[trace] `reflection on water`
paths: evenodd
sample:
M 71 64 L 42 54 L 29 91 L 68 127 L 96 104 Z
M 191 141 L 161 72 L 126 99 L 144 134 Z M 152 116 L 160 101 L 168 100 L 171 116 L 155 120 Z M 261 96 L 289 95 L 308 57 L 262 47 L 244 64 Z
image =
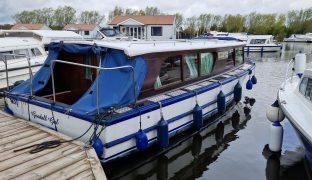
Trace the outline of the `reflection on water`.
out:
M 229 147 L 228 143 L 233 141 L 239 137 L 235 134 L 240 130 L 245 128 L 247 121 L 251 119 L 251 115 L 244 115 L 244 108 L 242 104 L 238 104 L 225 116 L 215 122 L 200 132 L 191 136 L 186 140 L 164 153 L 147 162 L 144 157 L 142 161 L 130 162 L 132 163 L 131 167 L 137 166 L 135 169 L 128 170 L 129 164 L 125 165 L 123 162 L 107 165 L 104 166 L 109 179 L 149 179 L 147 178 L 156 179 L 193 179 L 202 176 L 202 173 L 207 170 L 207 166 L 215 161 L 221 153 Z M 124 158 L 117 161 L 126 161 Z M 110 173 L 111 169 L 115 173 Z M 176 142 L 180 142 L 177 138 Z M 135 157 L 131 160 L 137 159 Z M 116 168 L 112 166 L 117 165 Z M 108 167 L 109 171 L 106 171 Z
M 221 179 L 240 180 L 254 180 L 299 179 L 310 179 L 306 172 L 303 160 L 303 153 L 301 145 L 293 129 L 287 120 L 283 120 L 284 132 L 284 136 L 281 159 L 273 156 L 267 155 L 265 145 L 268 143 L 270 122 L 266 118 L 265 112 L 268 106 L 273 103 L 276 98 L 277 91 L 284 79 L 285 72 L 288 62 L 292 58 L 300 51 L 306 52 L 307 56 L 308 67 L 312 67 L 312 58 L 311 54 L 312 48 L 312 44 L 298 43 L 284 43 L 282 52 L 272 53 L 264 53 L 262 58 L 259 53 L 249 53 L 249 57 L 255 61 L 257 66 L 256 73 L 258 81 L 253 90 L 245 92 L 248 97 L 254 97 L 257 101 L 252 108 L 250 115 L 244 115 L 244 109 L 240 105 L 237 114 L 234 109 L 228 116 L 206 128 L 200 133 L 193 135 L 191 131 L 184 134 L 189 138 L 184 139 L 182 143 L 175 144 L 169 151 L 165 152 L 155 148 L 135 156 L 127 157 L 118 161 L 109 163 L 104 165 L 104 169 L 109 179 L 192 179 L 196 178 L 217 180 Z M 185 137 L 177 137 L 176 141 L 178 142 Z

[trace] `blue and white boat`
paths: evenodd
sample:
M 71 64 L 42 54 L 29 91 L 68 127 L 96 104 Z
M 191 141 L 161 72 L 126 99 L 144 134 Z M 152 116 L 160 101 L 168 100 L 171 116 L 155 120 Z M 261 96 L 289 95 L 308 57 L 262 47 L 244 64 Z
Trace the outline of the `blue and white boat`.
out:
M 245 44 L 241 42 L 217 41 L 170 41 L 154 42 L 141 41 L 137 42 L 125 41 L 66 41 L 50 44 L 48 57 L 39 71 L 29 80 L 4 93 L 6 105 L 5 110 L 13 115 L 42 125 L 60 132 L 87 143 L 91 142 L 102 162 L 106 162 L 111 160 L 139 150 L 143 150 L 156 143 L 163 148 L 167 148 L 171 137 L 187 129 L 194 127 L 198 130 L 202 127 L 203 121 L 218 113 L 223 114 L 228 106 L 241 100 L 242 94 L 242 85 L 250 90 L 255 82 L 254 72 L 255 64 L 244 59 L 241 52 Z

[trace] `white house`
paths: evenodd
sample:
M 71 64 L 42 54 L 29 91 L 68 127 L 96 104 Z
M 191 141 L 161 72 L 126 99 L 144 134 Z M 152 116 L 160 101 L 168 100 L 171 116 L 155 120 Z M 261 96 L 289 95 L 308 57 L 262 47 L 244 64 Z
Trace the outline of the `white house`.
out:
M 155 40 L 161 40 L 176 39 L 175 15 L 158 15 L 156 16 L 118 16 L 113 19 L 109 24 L 111 27 L 116 28 L 123 34 L 127 36 L 140 39 Z
M 68 31 L 72 31 L 78 34 L 79 34 L 85 38 L 90 38 L 92 39 L 96 37 L 97 32 L 99 29 L 99 27 L 95 24 L 68 24 L 62 29 Z
M 52 30 L 51 28 L 43 24 L 16 24 L 10 29 L 13 30 Z

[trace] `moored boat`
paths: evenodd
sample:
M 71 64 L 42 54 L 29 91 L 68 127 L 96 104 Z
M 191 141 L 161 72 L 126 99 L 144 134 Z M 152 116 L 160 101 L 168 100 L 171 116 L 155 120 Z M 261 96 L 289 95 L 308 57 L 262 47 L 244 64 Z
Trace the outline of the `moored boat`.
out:
M 287 70 L 292 69 L 294 70 L 289 78 L 285 80 L 278 92 L 278 101 L 279 107 L 278 113 L 270 113 L 278 118 L 273 118 L 274 121 L 282 121 L 285 115 L 289 121 L 296 131 L 305 149 L 306 156 L 310 164 L 310 169 L 312 166 L 312 130 L 311 126 L 312 108 L 312 104 L 311 100 L 312 94 L 312 69 L 305 69 L 306 57 L 304 53 L 299 53 L 290 63 Z M 276 127 L 272 134 L 277 134 L 278 128 L 280 129 L 281 127 L 280 123 L 275 123 Z M 279 148 L 281 144 L 281 140 L 278 140 L 280 145 L 278 146 Z M 294 62 L 294 67 L 289 66 Z M 270 146 L 275 147 L 275 143 Z M 272 138 L 276 138 L 273 135 Z M 278 142 L 273 140 L 272 142 Z M 283 112 L 279 112 L 280 110 Z M 280 139 L 280 137 L 277 138 Z
M 204 120 L 218 113 L 223 114 L 228 106 L 242 98 L 242 89 L 241 85 L 247 81 L 246 88 L 252 90 L 252 84 L 256 82 L 255 77 L 251 78 L 254 73 L 255 64 L 244 59 L 241 52 L 245 43 L 239 42 L 217 41 L 156 41 L 150 42 L 140 41 L 136 42 L 126 41 L 66 41 L 57 43 L 52 43 L 49 48 L 49 54 L 42 68 L 29 80 L 4 93 L 6 105 L 6 111 L 24 119 L 29 120 L 76 138 L 93 145 L 102 161 L 106 162 L 138 150 L 144 150 L 156 142 L 165 149 L 169 144 L 170 137 L 193 127 L 197 129 L 201 128 Z
M 247 44 L 244 49 L 245 52 L 276 52 L 281 50 L 283 45 L 274 43 L 273 36 L 271 35 L 251 35 L 249 36 L 248 37 Z
M 308 43 L 312 43 L 312 33 L 308 33 L 304 34 L 293 34 L 289 37 L 288 38 L 284 38 L 284 42 L 299 42 Z
M 46 51 L 43 48 L 40 43 L 35 40 L 31 38 L 18 38 L 9 37 L 5 38 L 0 38 L 0 89 L 3 89 L 13 85 L 22 80 L 30 79 L 30 75 L 29 71 L 32 71 L 34 73 L 39 70 L 40 67 L 46 59 L 47 55 Z

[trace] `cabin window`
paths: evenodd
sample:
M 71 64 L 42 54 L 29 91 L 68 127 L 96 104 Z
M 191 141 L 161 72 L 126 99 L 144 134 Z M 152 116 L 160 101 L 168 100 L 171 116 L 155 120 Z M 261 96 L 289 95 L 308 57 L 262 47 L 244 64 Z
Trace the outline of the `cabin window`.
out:
M 204 75 L 211 73 L 213 69 L 214 63 L 214 57 L 212 53 L 201 53 L 200 56 L 201 61 L 201 65 L 200 70 L 201 70 L 201 74 Z
M 32 48 L 31 51 L 32 56 L 41 56 L 42 54 L 38 48 Z
M 184 79 L 189 79 L 198 77 L 198 65 L 197 54 L 185 54 L 187 55 L 183 55 L 184 62 L 183 67 Z
M 266 40 L 267 39 L 252 39 L 250 42 L 250 44 L 265 44 Z
M 305 97 L 309 100 L 312 100 L 312 79 L 308 79 L 306 87 L 305 95 L 304 93 Z
M 165 85 L 177 82 L 181 82 L 181 56 L 173 56 L 175 57 L 170 57 L 168 58 L 162 63 L 159 75 L 156 79 L 154 86 L 155 89 L 159 88 Z
M 305 95 L 307 85 L 308 81 L 308 78 L 303 78 L 303 79 L 300 84 L 299 89 L 300 93 L 304 95 Z
M 6 55 L 7 54 L 13 54 L 13 51 L 7 51 L 3 52 L 0 52 L 0 60 L 4 60 L 2 59 L 7 60 L 14 59 L 14 56 Z
M 162 27 L 151 27 L 151 36 L 162 36 Z
M 20 50 L 15 50 L 13 51 L 15 55 L 20 55 L 15 57 L 16 59 L 23 58 L 24 58 L 29 55 L 28 52 L 28 50 L 26 49 L 18 49 Z
M 234 50 L 232 49 L 228 51 L 228 56 L 226 64 L 226 69 L 229 69 L 234 66 Z
M 239 65 L 243 63 L 243 51 L 242 51 L 238 49 L 236 49 L 235 52 L 235 65 Z
M 84 35 L 89 35 L 90 33 L 90 31 L 84 31 Z

